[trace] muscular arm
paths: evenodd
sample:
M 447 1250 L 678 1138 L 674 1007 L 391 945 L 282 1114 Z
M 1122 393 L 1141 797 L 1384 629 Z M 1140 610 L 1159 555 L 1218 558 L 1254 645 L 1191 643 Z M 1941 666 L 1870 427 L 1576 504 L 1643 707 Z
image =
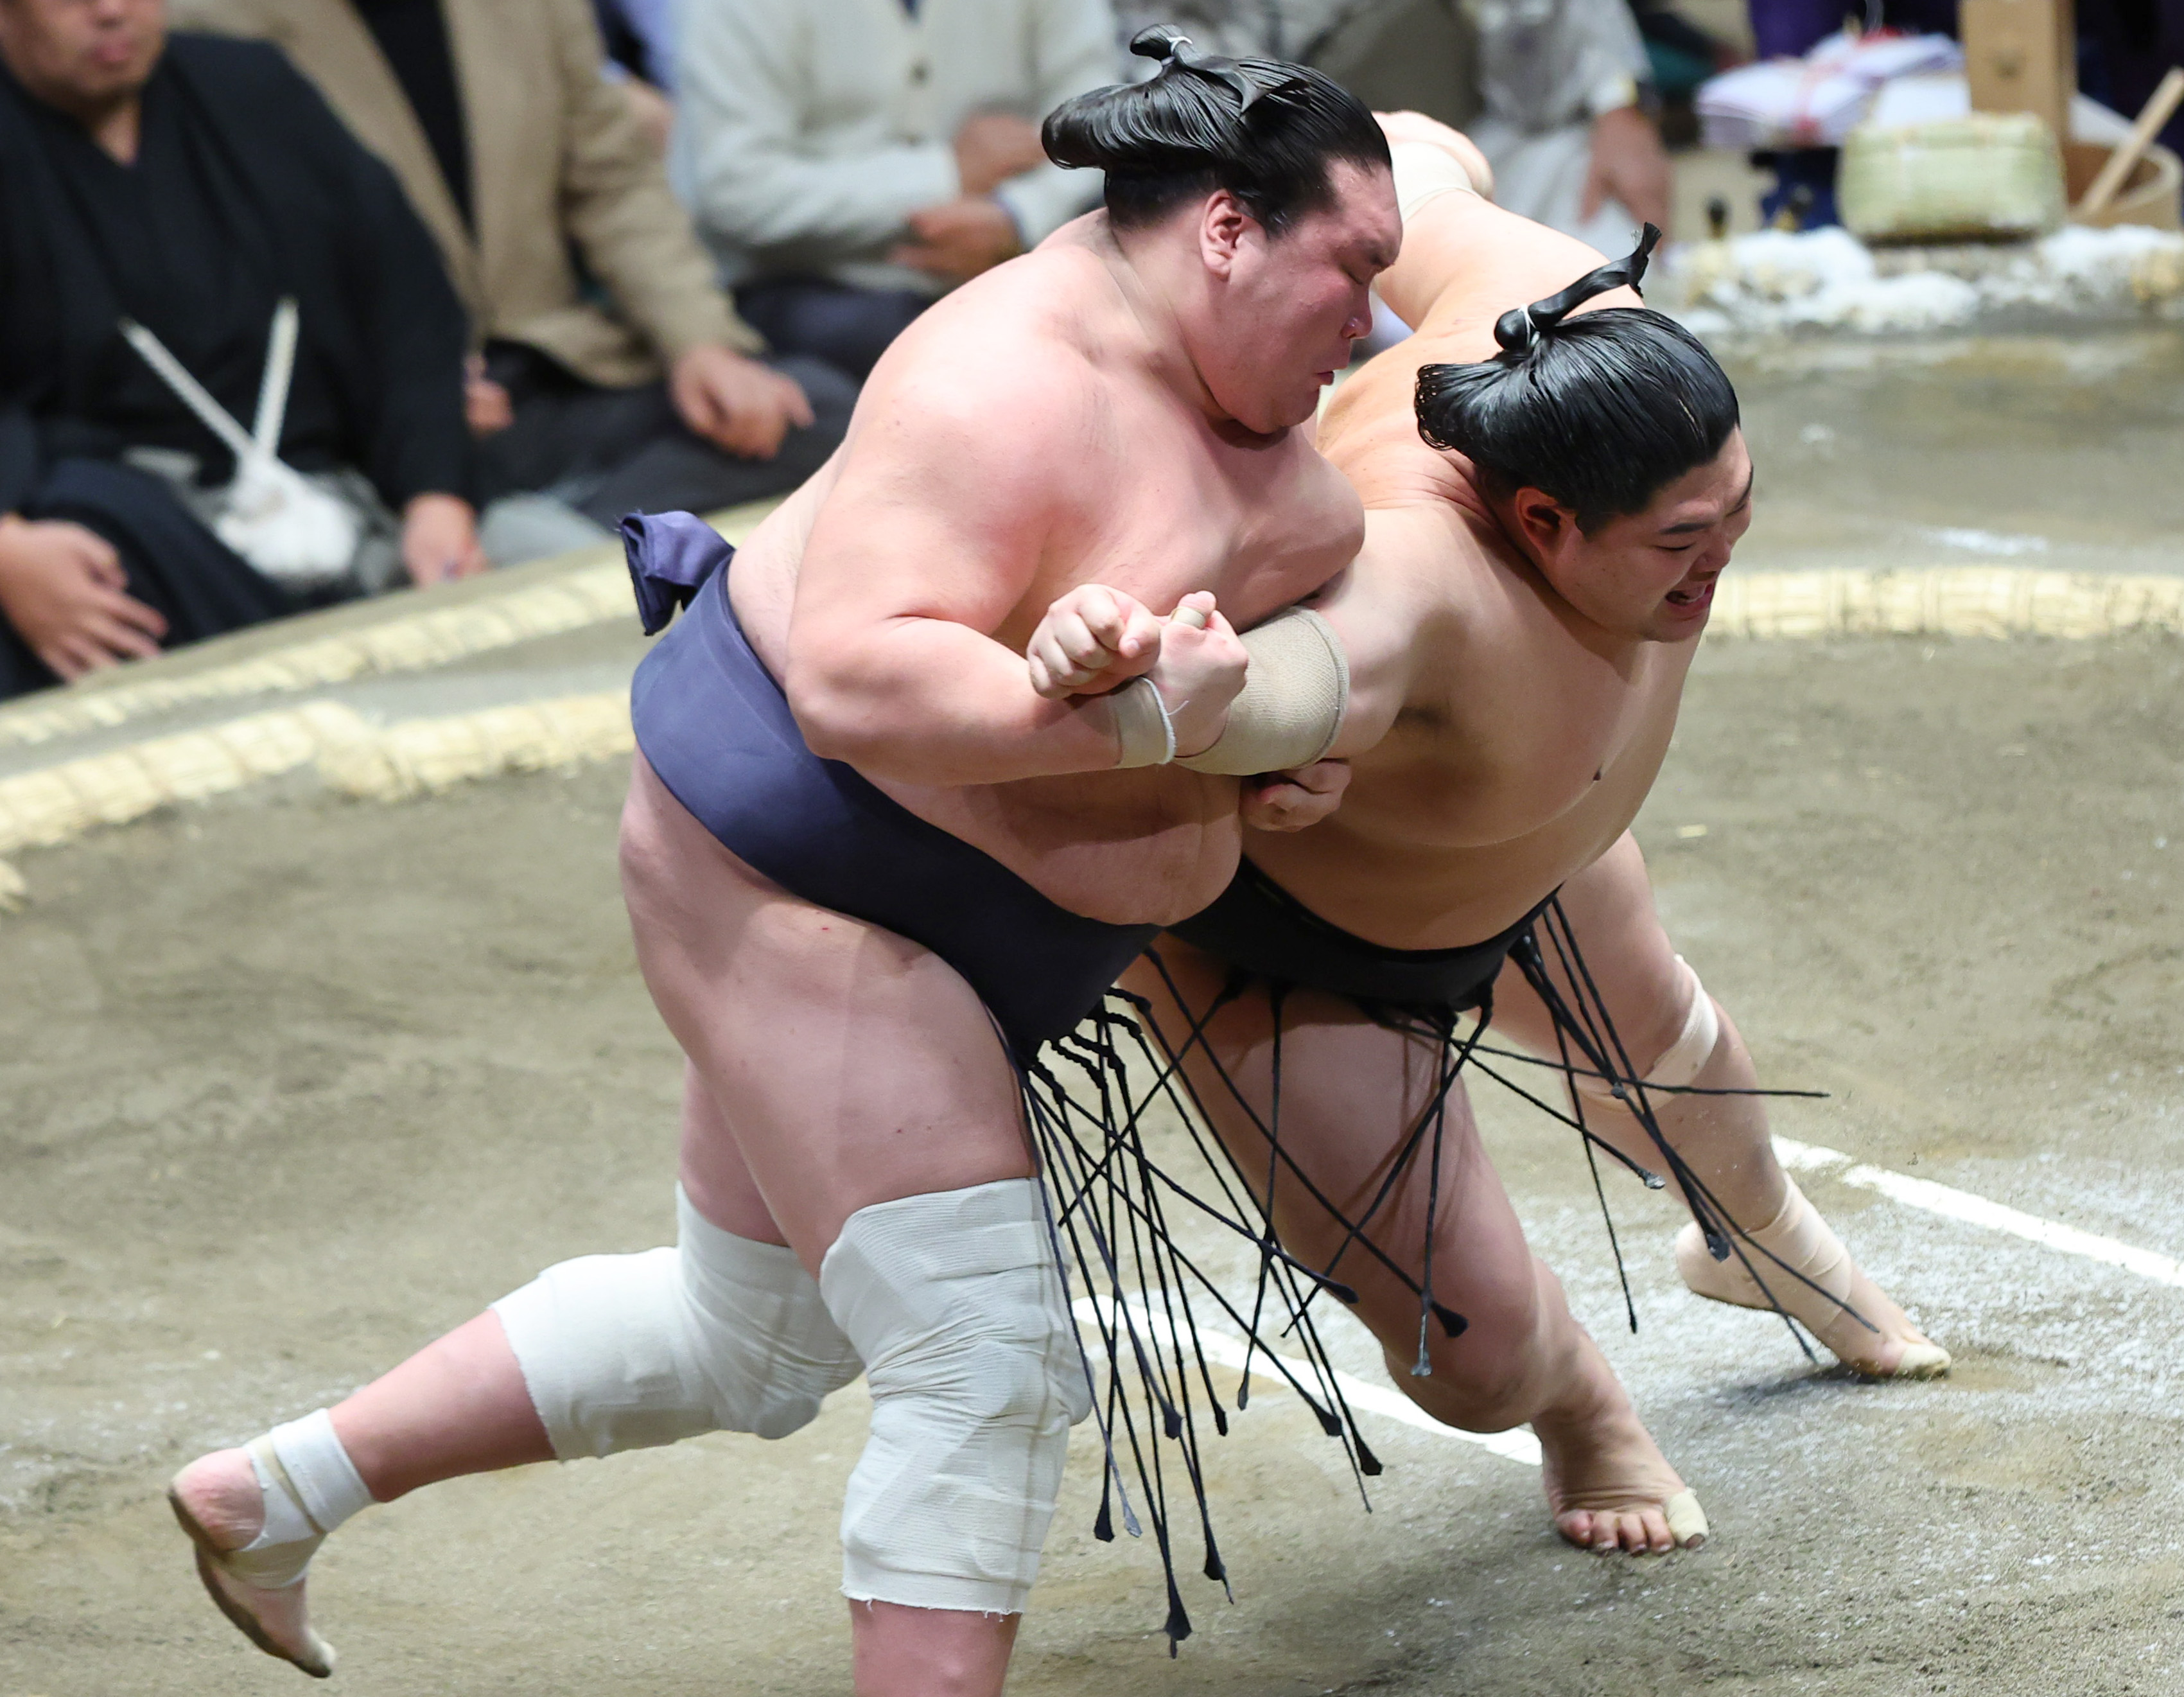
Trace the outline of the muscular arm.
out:
M 1342 727 L 1327 757 L 1344 760 L 1372 748 L 1387 734 L 1413 689 L 1419 663 L 1429 647 L 1424 626 L 1435 615 L 1435 603 L 1446 598 L 1418 595 L 1419 578 L 1412 562 L 1445 556 L 1449 519 L 1429 506 L 1368 509 L 1365 544 L 1356 561 L 1309 603 L 1330 622 L 1343 645 L 1349 669 L 1349 701 Z
M 1586 244 L 1498 207 L 1476 195 L 1451 191 L 1426 200 L 1407 221 L 1399 261 L 1377 280 L 1379 293 L 1392 311 L 1414 331 L 1450 339 L 1428 358 L 1479 360 L 1492 353 L 1491 325 L 1502 312 L 1554 293 L 1604 261 L 1604 257 Z M 1619 290 L 1597 298 L 1591 308 L 1641 304 L 1634 292 Z M 1420 121 L 1403 114 L 1404 137 L 1413 140 Z M 1462 139 L 1447 131 L 1453 152 Z
M 868 385 L 835 485 L 816 515 L 798 576 L 783 683 L 799 723 L 814 751 L 883 779 L 933 784 L 988 784 L 1113 768 L 1120 751 L 1112 712 L 1105 698 L 1045 700 L 1032 689 L 1022 654 L 994 637 L 1033 591 L 1054 552 L 1079 544 L 1088 524 L 1067 469 L 1086 456 L 1079 398 L 1054 381 L 1050 352 L 1039 385 L 910 367 Z

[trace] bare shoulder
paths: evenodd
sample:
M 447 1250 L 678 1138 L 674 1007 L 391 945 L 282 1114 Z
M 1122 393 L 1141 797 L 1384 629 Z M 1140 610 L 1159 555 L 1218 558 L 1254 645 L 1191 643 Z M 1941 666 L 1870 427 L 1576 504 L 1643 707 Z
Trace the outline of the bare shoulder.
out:
M 975 490 L 980 507 L 1021 512 L 1025 503 L 1043 507 L 1063 506 L 1097 483 L 1090 462 L 1100 459 L 1110 404 L 1095 360 L 1055 307 L 1053 278 L 1042 276 L 1034 254 L 974 281 L 928 310 L 897 342 L 875 369 L 861 394 L 843 449 L 840 491 L 846 494 L 878 481 L 894 498 L 956 499 Z
M 1407 226 L 1398 264 L 1378 280 L 1383 296 L 1404 321 L 1423 332 L 1483 325 L 1490 338 L 1492 321 L 1502 312 L 1552 294 L 1604 263 L 1604 256 L 1587 244 L 1474 196 L 1451 194 L 1429 200 Z
M 1457 650 L 1486 639 L 1481 628 L 1493 624 L 1493 606 L 1502 598 L 1500 563 L 1478 520 L 1449 504 L 1419 502 L 1367 508 L 1364 541 L 1354 569 L 1344 578 L 1381 606 L 1400 612 L 1421 652 L 1420 675 L 1440 675 Z
M 1419 434 L 1414 408 L 1418 370 L 1428 364 L 1480 357 L 1467 352 L 1463 343 L 1441 333 L 1412 336 L 1380 354 L 1348 378 L 1329 406 L 1317 435 L 1319 451 L 1351 482 L 1368 509 L 1417 504 L 1466 504 L 1474 500 L 1469 466 L 1459 457 L 1429 446 Z

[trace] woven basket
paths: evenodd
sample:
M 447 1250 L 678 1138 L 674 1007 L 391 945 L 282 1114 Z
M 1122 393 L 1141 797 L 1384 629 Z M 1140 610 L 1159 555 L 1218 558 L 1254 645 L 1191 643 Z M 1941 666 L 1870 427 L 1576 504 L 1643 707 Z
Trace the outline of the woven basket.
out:
M 2060 226 L 2064 213 L 2063 165 L 2048 126 L 2033 114 L 1975 113 L 1962 117 L 1883 130 L 1864 126 L 1851 131 L 1841 156 L 1837 192 L 1841 220 L 1852 233 L 1869 243 L 2017 239 L 2037 236 Z

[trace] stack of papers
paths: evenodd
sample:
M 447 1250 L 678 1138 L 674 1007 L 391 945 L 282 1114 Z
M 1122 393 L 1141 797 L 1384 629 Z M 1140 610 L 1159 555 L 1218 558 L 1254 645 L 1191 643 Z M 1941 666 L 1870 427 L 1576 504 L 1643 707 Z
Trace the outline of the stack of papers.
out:
M 1819 42 L 1803 59 L 1777 59 L 1741 68 L 1711 79 L 1700 87 L 1694 100 L 1707 146 L 1743 150 L 1839 146 L 1851 130 L 1864 119 L 1881 88 L 1894 79 L 1960 70 L 1964 59 L 1958 43 L 1942 35 L 1909 36 L 1882 30 L 1858 35 L 1841 31 Z
M 1880 130 L 1908 127 L 1967 116 L 1972 110 L 1967 79 L 1961 71 L 1911 75 L 1889 81 L 1880 91 L 1865 121 Z M 2118 146 L 2131 135 L 2131 121 L 2081 93 L 2073 97 L 2070 116 L 2070 139 Z

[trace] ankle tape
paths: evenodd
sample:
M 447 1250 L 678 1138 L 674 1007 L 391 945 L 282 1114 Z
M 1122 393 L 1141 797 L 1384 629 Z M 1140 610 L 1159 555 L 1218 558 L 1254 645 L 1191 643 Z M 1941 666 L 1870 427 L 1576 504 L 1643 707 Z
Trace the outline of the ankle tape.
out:
M 315 1533 L 324 1536 L 374 1501 L 335 1431 L 329 1411 L 322 1408 L 300 1420 L 274 1428 L 264 1442 L 277 1468 L 276 1481 L 285 1487 Z M 259 1465 L 257 1449 L 254 1448 L 254 1465 Z
M 259 1535 L 248 1545 L 215 1558 L 222 1569 L 247 1583 L 262 1588 L 283 1588 L 301 1580 L 325 1535 L 374 1501 L 336 1434 L 328 1411 L 323 1409 L 252 1441 L 245 1449 L 261 1494 L 263 1520 Z

